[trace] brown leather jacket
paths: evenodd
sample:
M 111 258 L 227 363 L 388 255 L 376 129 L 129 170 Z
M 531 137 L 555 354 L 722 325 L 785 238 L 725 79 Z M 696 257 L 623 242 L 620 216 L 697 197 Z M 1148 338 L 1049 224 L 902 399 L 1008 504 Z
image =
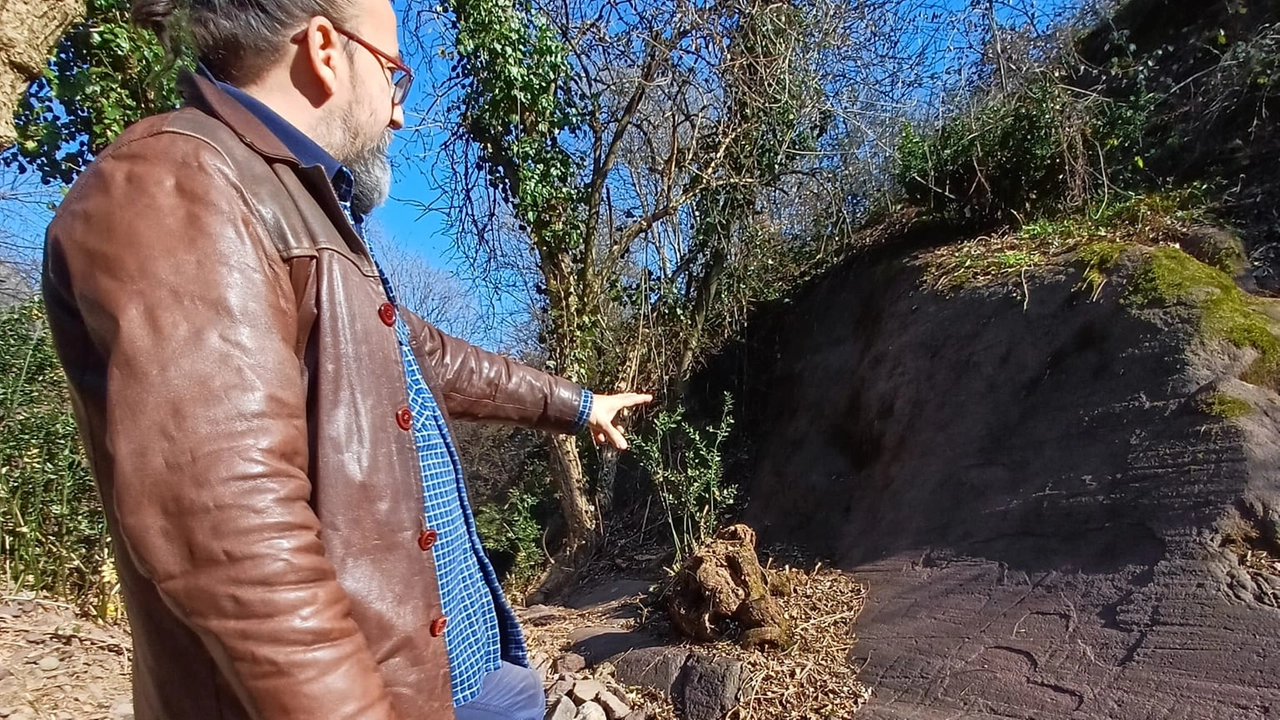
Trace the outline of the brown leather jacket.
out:
M 78 422 L 105 507 L 134 638 L 134 701 L 137 720 L 447 720 L 453 717 L 445 642 L 431 630 L 441 608 L 432 552 L 424 548 L 420 476 L 411 435 L 396 422 L 408 399 L 389 309 L 369 252 L 348 224 L 323 170 L 303 167 L 259 121 L 209 82 L 192 77 L 189 108 L 136 123 L 91 165 L 67 195 L 48 231 L 43 289 L 56 345 L 71 384 Z M 453 339 L 402 309 L 433 393 L 452 419 L 506 422 L 555 431 L 571 429 L 582 388 Z

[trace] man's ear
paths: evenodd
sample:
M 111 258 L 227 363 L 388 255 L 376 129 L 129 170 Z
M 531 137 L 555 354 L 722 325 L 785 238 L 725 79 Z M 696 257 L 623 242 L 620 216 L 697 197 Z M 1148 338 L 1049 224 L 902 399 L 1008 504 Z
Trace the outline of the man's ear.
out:
M 329 19 L 322 16 L 315 16 L 309 21 L 300 44 L 306 60 L 306 66 L 310 68 L 317 83 L 327 97 L 332 97 L 338 90 L 338 64 L 348 62 L 341 41 L 341 36 Z

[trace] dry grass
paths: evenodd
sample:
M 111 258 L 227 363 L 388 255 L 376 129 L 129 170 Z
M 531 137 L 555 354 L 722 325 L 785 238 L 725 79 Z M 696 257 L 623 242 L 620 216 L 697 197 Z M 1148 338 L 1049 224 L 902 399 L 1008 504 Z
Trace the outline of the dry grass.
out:
M 783 568 L 792 578 L 792 594 L 777 599 L 793 626 L 795 643 L 787 652 L 748 650 L 730 642 L 699 644 L 671 637 L 670 646 L 708 655 L 732 657 L 744 663 L 744 694 L 740 706 L 730 714 L 728 720 L 821 720 L 852 717 L 868 700 L 872 691 L 857 680 L 861 668 L 850 655 L 856 643 L 855 624 L 867 597 L 867 587 L 848 574 L 807 560 L 786 550 L 773 549 L 774 563 L 798 559 Z M 531 654 L 554 658 L 569 650 L 572 631 L 583 627 L 609 625 L 626 629 L 643 629 L 670 638 L 669 626 L 659 601 L 647 600 L 599 610 L 574 610 L 556 607 L 553 615 L 525 624 Z M 646 709 L 654 720 L 672 720 L 675 716 L 669 700 L 657 692 L 630 687 L 630 699 Z M 608 677 L 613 671 L 606 663 L 595 672 Z M 812 569 L 796 569 L 796 563 Z
M 819 566 L 809 571 L 788 569 L 793 579 L 792 595 L 778 599 L 793 626 L 796 643 L 786 652 L 760 652 L 721 642 L 706 649 L 713 653 L 734 657 L 742 661 L 747 675 L 746 693 L 741 705 L 730 716 L 730 720 L 816 720 L 851 717 L 870 699 L 871 690 L 857 680 L 861 667 L 854 664 L 851 652 L 856 643 L 855 622 L 865 603 L 868 588 L 848 574 Z
M 1025 284 L 1028 272 L 1075 258 L 1086 266 L 1085 284 L 1095 293 L 1105 281 L 1105 271 L 1125 247 L 1133 245 L 1155 246 L 1178 243 L 1194 225 L 1204 222 L 1207 216 L 1197 189 L 1158 194 L 1132 196 L 1116 203 L 1058 219 L 1039 219 L 961 242 L 944 245 L 921 254 L 924 286 L 934 290 L 947 292 L 980 285 L 1009 282 Z

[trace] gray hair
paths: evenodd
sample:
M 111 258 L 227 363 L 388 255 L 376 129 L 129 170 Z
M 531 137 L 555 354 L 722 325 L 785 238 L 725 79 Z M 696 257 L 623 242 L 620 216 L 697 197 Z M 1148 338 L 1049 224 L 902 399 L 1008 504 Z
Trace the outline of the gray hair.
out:
M 174 35 L 189 40 L 199 60 L 218 78 L 234 84 L 242 84 L 254 82 L 279 58 L 292 35 L 314 16 L 325 16 L 341 26 L 350 19 L 352 0 L 132 0 L 132 16 L 135 26 L 153 31 L 170 51 L 175 51 Z

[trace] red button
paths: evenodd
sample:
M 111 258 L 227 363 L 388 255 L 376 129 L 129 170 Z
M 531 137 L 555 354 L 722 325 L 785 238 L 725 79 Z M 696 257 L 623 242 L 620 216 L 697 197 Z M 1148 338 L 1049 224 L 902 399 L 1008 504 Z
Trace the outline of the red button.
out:
M 396 313 L 395 307 L 391 303 L 387 302 L 382 304 L 378 310 L 379 317 L 386 326 L 391 327 L 395 325 Z
M 407 407 L 401 407 L 396 413 L 396 421 L 400 428 L 407 431 L 411 429 L 412 423 L 412 415 L 410 409 Z
M 438 532 L 432 529 L 424 529 L 420 534 L 418 540 L 418 544 L 421 550 L 425 551 L 430 549 L 436 542 L 438 538 Z
M 440 637 L 444 633 L 447 623 L 447 617 L 442 616 L 435 619 L 431 622 L 429 630 L 432 637 Z

